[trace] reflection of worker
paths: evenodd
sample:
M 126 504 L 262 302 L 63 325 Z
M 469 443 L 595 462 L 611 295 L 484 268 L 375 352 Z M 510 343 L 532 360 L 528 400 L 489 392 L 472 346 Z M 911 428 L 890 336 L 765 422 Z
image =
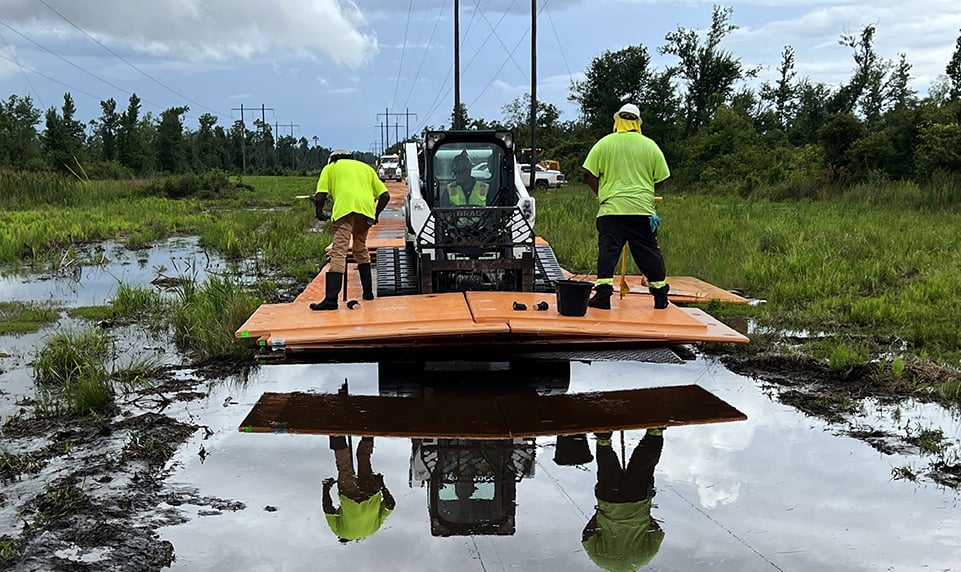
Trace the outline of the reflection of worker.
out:
M 595 487 L 596 511 L 583 530 L 582 543 L 588 555 L 595 564 L 609 571 L 634 571 L 650 562 L 659 550 L 664 534 L 659 525 L 651 516 L 651 506 L 654 493 L 654 471 L 663 447 L 662 429 L 649 429 L 644 437 L 634 450 L 626 469 L 622 468 L 611 444 L 611 433 L 596 433 L 597 483 Z
M 374 299 L 370 258 L 366 244 L 369 227 L 377 223 L 380 215 L 389 202 L 389 193 L 374 169 L 365 163 L 353 159 L 349 151 L 335 149 L 330 156 L 329 164 L 322 171 L 314 197 L 316 217 L 320 220 L 332 219 L 332 241 L 329 266 L 326 275 L 325 297 L 322 302 L 309 304 L 312 310 L 335 310 L 338 306 L 337 300 L 346 268 L 346 255 L 350 246 L 358 268 L 365 301 Z M 323 210 L 328 195 L 334 201 L 330 217 Z
M 329 492 L 336 480 L 330 478 L 323 480 L 323 508 L 328 523 L 332 531 L 343 541 L 362 539 L 376 532 L 394 509 L 395 501 L 384 483 L 382 474 L 374 474 L 371 465 L 371 458 L 374 442 L 372 437 L 363 437 L 357 447 L 357 472 L 354 471 L 351 449 L 345 436 L 330 436 L 330 447 L 334 452 L 338 475 L 337 481 L 340 507 L 335 509 Z
M 614 116 L 614 133 L 608 134 L 592 147 L 583 165 L 585 181 L 599 198 L 600 204 L 596 221 L 598 232 L 598 252 L 596 292 L 589 302 L 590 307 L 610 310 L 610 298 L 613 292 L 613 274 L 623 246 L 627 243 L 635 263 L 648 280 L 655 308 L 667 308 L 669 286 L 666 281 L 665 265 L 657 241 L 657 228 L 659 221 L 654 208 L 655 191 L 671 175 L 663 154 L 654 141 L 641 134 L 641 120 L 637 105 L 624 104 Z
M 464 149 L 461 154 L 455 157 L 452 163 L 452 168 L 455 180 L 447 185 L 447 193 L 451 205 L 458 206 L 486 206 L 489 184 L 475 180 L 471 173 L 472 165 L 467 150 Z

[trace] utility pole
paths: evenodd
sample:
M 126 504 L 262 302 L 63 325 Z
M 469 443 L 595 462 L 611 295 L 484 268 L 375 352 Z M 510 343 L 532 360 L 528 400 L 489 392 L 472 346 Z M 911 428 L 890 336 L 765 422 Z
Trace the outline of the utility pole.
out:
M 460 124 L 461 120 L 460 113 L 460 108 L 461 104 L 460 97 L 460 67 L 459 63 L 460 59 L 459 24 L 459 0 L 454 0 L 454 112 L 452 129 L 457 130 L 464 128 Z
M 275 120 L 275 133 L 279 134 L 279 127 L 289 128 L 291 138 L 294 139 L 294 130 L 295 128 L 299 129 L 299 125 L 291 123 L 278 125 L 278 124 Z M 295 138 L 291 145 L 291 157 L 292 161 L 291 168 L 295 170 L 295 151 L 296 147 L 294 144 L 296 142 Z
M 391 116 L 395 118 L 395 143 L 399 143 L 399 117 L 404 116 L 406 123 L 407 139 L 409 139 L 409 119 L 412 115 L 416 119 L 418 114 L 409 112 L 409 108 L 402 113 L 389 111 L 389 108 L 385 108 L 385 112 L 376 114 L 379 119 L 384 116 L 384 121 L 380 123 L 383 151 L 390 147 L 389 136 L 389 124 Z M 383 144 L 385 138 L 387 139 L 386 146 Z
M 261 105 L 262 118 L 261 127 L 264 150 L 264 160 L 266 165 L 268 154 L 268 149 L 266 135 L 266 131 L 267 127 L 265 113 L 268 109 L 274 112 L 274 108 L 266 108 L 264 104 Z
M 257 110 L 254 108 L 245 108 L 243 104 L 238 108 L 232 108 L 231 111 L 239 111 L 241 116 L 242 130 L 242 170 L 241 179 L 246 173 L 246 137 L 245 114 L 247 112 L 253 112 Z M 261 129 L 263 133 L 265 125 L 265 113 L 267 109 L 273 111 L 273 108 L 267 108 L 262 104 L 261 108 L 262 116 L 262 122 Z M 264 136 L 265 143 L 266 145 L 266 139 Z
M 536 178 L 537 151 L 536 140 L 536 127 L 537 97 L 536 88 L 537 84 L 536 61 L 536 25 L 537 19 L 536 0 L 531 0 L 531 117 L 530 121 L 531 137 L 531 162 L 530 189 L 535 188 Z

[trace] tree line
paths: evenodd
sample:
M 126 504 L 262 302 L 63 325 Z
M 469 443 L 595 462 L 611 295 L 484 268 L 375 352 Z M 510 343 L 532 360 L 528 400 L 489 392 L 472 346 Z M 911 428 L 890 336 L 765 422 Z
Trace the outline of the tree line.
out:
M 785 45 L 775 80 L 757 84 L 758 67 L 749 66 L 721 44 L 736 29 L 731 8 L 714 6 L 710 27 L 703 33 L 681 27 L 666 34 L 656 53 L 674 58 L 674 62 L 660 69 L 653 67 L 650 51 L 643 44 L 605 52 L 592 60 L 582 80 L 572 82 L 569 99 L 579 106 L 580 117 L 563 122 L 557 105 L 538 101 L 536 120 L 540 156 L 559 160 L 570 178 L 576 178 L 589 146 L 611 129 L 613 114 L 625 100 L 640 105 L 644 133 L 658 142 L 667 155 L 676 183 L 692 188 L 751 194 L 762 189 L 775 195 L 805 197 L 853 183 L 878 178 L 923 181 L 961 173 L 961 34 L 945 70 L 922 99 L 910 86 L 912 66 L 904 52 L 892 60 L 879 54 L 874 44 L 876 27 L 870 24 L 855 34 L 840 35 L 839 42 L 850 50 L 853 74 L 840 87 L 797 76 L 794 48 Z M 43 116 L 43 131 L 38 131 L 42 116 L 29 97 L 13 95 L 0 104 L 0 167 L 29 170 L 83 171 L 90 176 L 118 177 L 220 170 L 230 173 L 278 174 L 322 168 L 330 151 L 303 137 L 275 137 L 270 125 L 256 120 L 251 130 L 240 120 L 224 128 L 213 114 L 202 114 L 195 129 L 183 125 L 188 106 L 169 108 L 156 117 L 141 111 L 140 99 L 133 94 L 122 111 L 112 98 L 101 102 L 101 116 L 89 122 L 90 132 L 78 118 L 69 92 L 60 108 L 50 107 Z M 471 118 L 465 105 L 451 113 L 470 129 L 513 129 L 516 141 L 530 141 L 530 98 L 527 94 L 503 106 L 503 119 Z M 400 142 L 387 151 L 399 152 Z
M 134 93 L 129 98 L 126 109 L 120 109 L 113 98 L 100 102 L 101 115 L 86 125 L 77 118 L 74 100 L 69 92 L 64 94 L 62 107 L 50 107 L 43 115 L 43 131 L 37 131 L 42 116 L 29 96 L 10 95 L 6 102 L 0 101 L 0 166 L 22 170 L 55 170 L 84 177 L 115 178 L 142 176 L 158 173 L 186 173 L 219 170 L 232 173 L 283 174 L 299 170 L 317 170 L 325 164 L 331 149 L 319 146 L 315 136 L 312 146 L 305 137 L 275 136 L 271 125 L 260 120 L 253 121 L 253 130 L 238 120 L 228 127 L 218 125 L 218 117 L 209 113 L 200 115 L 196 129 L 187 128 L 183 122 L 189 106 L 172 107 L 155 116 L 141 111 L 141 99 Z

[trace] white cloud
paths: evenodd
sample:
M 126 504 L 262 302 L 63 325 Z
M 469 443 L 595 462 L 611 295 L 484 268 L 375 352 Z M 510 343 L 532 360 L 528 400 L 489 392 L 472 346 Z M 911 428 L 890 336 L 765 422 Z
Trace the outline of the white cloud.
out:
M 60 2 L 49 0 L 50 5 L 73 23 L 108 46 L 133 45 L 140 51 L 182 58 L 193 61 L 248 59 L 275 50 L 306 58 L 322 56 L 342 65 L 359 66 L 369 61 L 378 52 L 376 35 L 367 30 L 367 21 L 354 3 L 335 0 L 290 0 L 269 4 L 254 0 L 173 0 L 162 2 L 143 0 L 99 0 L 95 2 Z M 5 21 L 34 39 L 81 38 L 83 34 L 41 3 L 31 0 L 4 0 Z

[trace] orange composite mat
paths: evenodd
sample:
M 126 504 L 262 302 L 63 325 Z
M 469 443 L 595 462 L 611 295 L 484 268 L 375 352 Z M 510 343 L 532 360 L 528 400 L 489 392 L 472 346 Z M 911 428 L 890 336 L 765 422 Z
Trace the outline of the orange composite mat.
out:
M 668 276 L 666 279 L 670 286 L 669 298 L 676 303 L 695 303 L 713 301 L 747 304 L 748 299 L 691 276 Z M 629 275 L 624 277 L 630 289 L 630 293 L 649 295 L 648 286 L 645 276 Z M 570 279 L 596 282 L 596 275 L 591 275 L 565 273 Z M 615 274 L 614 281 L 615 294 L 619 292 L 621 277 Z
M 745 420 L 746 415 L 698 385 L 686 385 L 594 393 L 539 396 L 535 393 L 508 393 L 488 396 L 443 394 L 434 394 L 418 397 L 394 397 L 304 393 L 264 393 L 241 424 L 240 431 L 253 433 L 274 432 L 333 435 L 353 435 L 427 438 L 436 437 L 484 439 L 499 439 L 714 423 Z
M 286 345 L 314 342 L 331 342 L 381 339 L 385 340 L 466 334 L 509 333 L 508 324 L 500 323 L 477 324 L 473 319 L 463 293 L 446 293 L 441 294 L 382 298 L 361 303 L 354 309 L 348 309 L 342 301 L 337 311 L 311 311 L 307 300 L 286 304 L 267 304 L 259 307 L 237 332 L 238 337 L 261 337 L 273 342 L 283 341 Z
M 451 293 L 386 297 L 360 303 L 351 310 L 342 301 L 339 310 L 319 312 L 310 310 L 308 303 L 323 296 L 302 296 L 290 304 L 263 304 L 236 332 L 237 337 L 261 339 L 272 346 L 313 347 L 345 342 L 376 341 L 386 345 L 410 345 L 414 340 L 443 337 L 462 339 L 468 336 L 513 335 L 529 338 L 577 341 L 658 341 L 666 343 L 681 343 L 705 341 L 746 343 L 749 339 L 700 310 L 671 306 L 664 310 L 653 310 L 649 296 L 612 298 L 612 310 L 606 311 L 590 308 L 584 317 L 563 316 L 558 313 L 555 294 L 510 292 Z M 548 311 L 536 311 L 533 306 L 542 301 L 547 302 Z M 526 311 L 513 311 L 514 301 L 527 305 Z

